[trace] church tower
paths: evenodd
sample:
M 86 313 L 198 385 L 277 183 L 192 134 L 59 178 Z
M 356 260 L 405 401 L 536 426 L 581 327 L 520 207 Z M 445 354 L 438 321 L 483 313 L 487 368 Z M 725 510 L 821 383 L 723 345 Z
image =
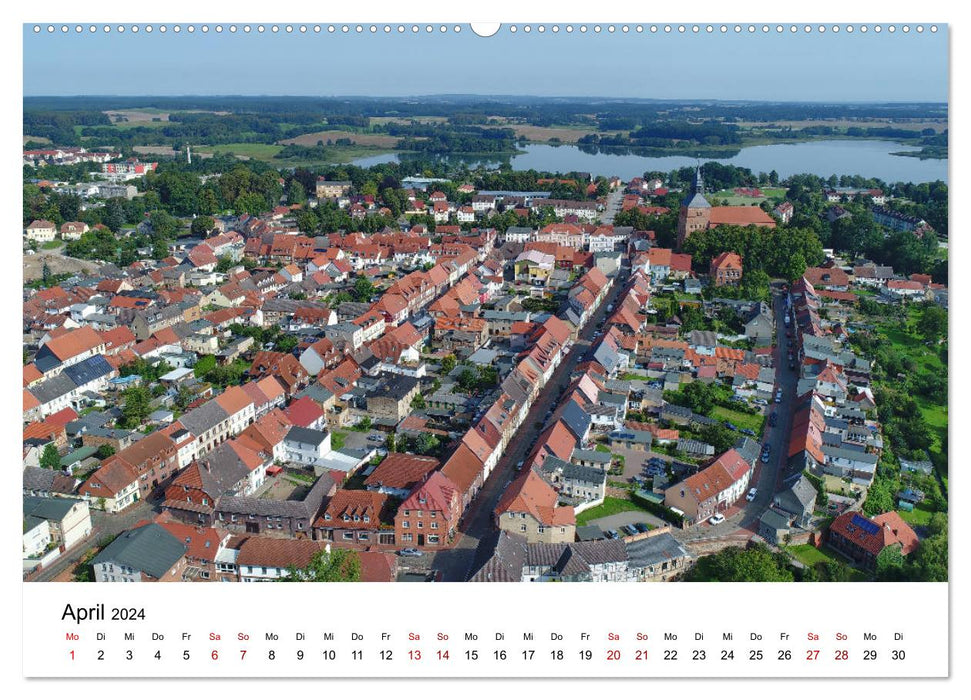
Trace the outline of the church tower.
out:
M 696 171 L 696 175 L 691 192 L 686 196 L 680 208 L 677 230 L 677 246 L 680 251 L 685 240 L 695 231 L 708 229 L 711 212 L 711 204 L 703 197 L 704 188 L 700 165 Z

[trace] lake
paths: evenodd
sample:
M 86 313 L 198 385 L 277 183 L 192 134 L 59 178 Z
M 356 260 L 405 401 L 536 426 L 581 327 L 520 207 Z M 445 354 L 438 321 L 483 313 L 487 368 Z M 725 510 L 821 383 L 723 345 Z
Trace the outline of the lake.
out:
M 852 139 L 815 141 L 790 144 L 773 144 L 747 147 L 731 158 L 704 158 L 701 162 L 712 161 L 748 168 L 757 174 L 774 170 L 783 178 L 799 173 L 810 173 L 823 177 L 834 175 L 858 175 L 878 178 L 886 182 L 915 182 L 948 181 L 948 161 L 944 159 L 928 159 L 891 155 L 895 152 L 918 151 L 918 148 L 890 141 Z M 564 145 L 529 144 L 523 147 L 524 152 L 510 158 L 513 170 L 534 170 L 557 172 L 581 171 L 604 176 L 616 175 L 625 181 L 649 171 L 668 172 L 677 168 L 693 166 L 698 162 L 695 158 L 677 155 L 665 156 L 644 156 L 625 153 L 586 153 L 576 146 Z M 353 164 L 365 167 L 399 160 L 396 154 L 388 153 L 355 160 Z M 487 159 L 449 156 L 449 160 L 465 160 L 471 166 L 478 164 L 497 166 L 498 162 Z

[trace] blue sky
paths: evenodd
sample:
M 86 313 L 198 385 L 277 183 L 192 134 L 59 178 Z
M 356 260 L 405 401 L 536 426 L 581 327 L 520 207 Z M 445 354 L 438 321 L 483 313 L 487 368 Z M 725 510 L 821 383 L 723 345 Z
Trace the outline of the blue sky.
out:
M 946 25 L 935 34 L 854 32 L 742 34 L 613 33 L 510 33 L 504 29 L 491 38 L 480 38 L 464 26 L 461 34 L 328 34 L 214 33 L 144 33 L 33 33 L 31 24 L 24 27 L 24 95 L 184 95 L 188 94 L 343 95 L 399 96 L 449 93 L 803 101 L 946 101 L 948 92 L 948 54 Z

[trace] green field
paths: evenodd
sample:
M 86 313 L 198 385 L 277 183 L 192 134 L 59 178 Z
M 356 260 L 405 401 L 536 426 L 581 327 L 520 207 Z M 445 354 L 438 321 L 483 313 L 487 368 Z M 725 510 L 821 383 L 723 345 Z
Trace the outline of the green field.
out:
M 594 520 L 619 513 L 630 511 L 634 511 L 649 512 L 628 500 L 611 497 L 606 497 L 603 504 L 582 512 L 576 516 L 576 522 L 577 526 L 585 525 Z
M 908 512 L 898 508 L 898 513 L 904 521 L 911 525 L 927 525 L 934 512 L 922 504 L 918 504 L 913 511 Z
M 825 553 L 825 548 L 822 550 L 810 544 L 805 544 L 801 545 L 795 545 L 786 547 L 786 551 L 793 555 L 796 559 L 805 565 L 809 566 L 813 566 L 820 563 L 826 563 L 836 558 Z
M 763 415 L 757 414 L 750 414 L 720 406 L 716 406 L 711 412 L 710 417 L 723 421 L 726 420 L 732 423 L 740 429 L 749 429 L 756 433 L 757 436 L 761 434 L 763 424 L 765 419 Z
M 225 144 L 213 146 L 201 146 L 197 148 L 200 153 L 232 153 L 237 156 L 244 156 L 259 160 L 271 160 L 283 147 L 276 144 L 248 143 L 236 143 L 232 144 Z
M 852 572 L 850 581 L 866 581 L 871 579 L 866 573 L 854 567 L 844 558 L 826 546 L 819 548 L 809 544 L 784 547 L 784 549 L 805 566 L 814 566 L 818 564 L 832 562 L 840 562 L 850 567 Z
M 391 152 L 389 149 L 355 145 L 329 148 L 330 157 L 326 160 L 298 159 L 279 159 L 274 157 L 283 149 L 283 145 L 275 144 L 249 143 L 237 143 L 212 146 L 199 146 L 197 150 L 201 153 L 232 153 L 237 156 L 268 162 L 278 167 L 300 167 L 318 165 L 323 162 L 334 163 L 345 163 L 364 157 L 381 155 Z

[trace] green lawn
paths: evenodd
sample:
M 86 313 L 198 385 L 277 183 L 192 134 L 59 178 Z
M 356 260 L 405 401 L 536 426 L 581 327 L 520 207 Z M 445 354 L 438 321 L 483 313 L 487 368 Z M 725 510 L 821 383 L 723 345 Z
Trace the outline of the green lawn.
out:
M 341 450 L 344 446 L 347 432 L 343 431 L 333 430 L 331 433 L 331 446 L 333 450 Z
M 54 240 L 41 244 L 41 249 L 48 250 L 52 250 L 61 247 L 62 241 L 58 240 Z
M 835 557 L 829 555 L 822 550 L 810 544 L 787 546 L 785 549 L 804 565 L 809 566 L 813 566 L 820 563 L 824 563 L 833 560 Z
M 845 564 L 851 568 L 851 581 L 867 581 L 871 580 L 869 575 L 852 566 L 847 560 L 826 546 L 818 548 L 808 544 L 784 547 L 784 549 L 794 556 L 798 561 L 807 566 L 811 566 L 832 561 L 837 561 Z
M 650 381 L 651 379 L 648 375 L 644 374 L 640 374 L 632 372 L 627 372 L 620 377 L 620 380 L 625 381 Z
M 585 511 L 577 515 L 576 520 L 577 526 L 585 525 L 594 520 L 619 513 L 630 511 L 634 511 L 649 512 L 629 500 L 610 497 L 606 497 L 603 504 Z
M 749 429 L 755 432 L 757 436 L 761 434 L 763 424 L 765 419 L 763 415 L 757 414 L 749 414 L 731 409 L 721 406 L 716 406 L 711 412 L 711 417 L 720 420 L 726 420 L 732 423 L 740 429 Z
M 911 525 L 927 525 L 934 512 L 923 504 L 918 504 L 913 511 L 909 512 L 899 509 L 897 511 L 904 521 Z

